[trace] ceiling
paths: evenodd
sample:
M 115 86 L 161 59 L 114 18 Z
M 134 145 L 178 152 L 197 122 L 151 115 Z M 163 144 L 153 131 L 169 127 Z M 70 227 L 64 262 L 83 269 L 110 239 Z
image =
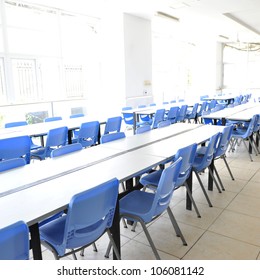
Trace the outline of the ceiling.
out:
M 154 15 L 159 11 L 173 17 L 178 20 L 164 16 L 164 20 L 169 22 L 169 27 L 168 32 L 171 32 L 171 24 L 177 24 L 185 34 L 199 38 L 214 38 L 220 41 L 226 42 L 251 42 L 260 43 L 260 0 L 72 0 L 28 0 L 27 2 L 35 3 L 84 14 L 101 16 L 105 13 L 112 13 L 120 11 L 132 14 L 153 20 L 159 19 Z

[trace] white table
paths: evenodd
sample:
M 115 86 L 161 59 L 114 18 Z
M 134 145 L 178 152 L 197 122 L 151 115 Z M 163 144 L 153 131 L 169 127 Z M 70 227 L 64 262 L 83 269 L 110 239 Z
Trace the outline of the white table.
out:
M 122 182 L 132 178 L 144 171 L 162 163 L 176 152 L 177 148 L 183 147 L 188 143 L 193 142 L 195 135 L 202 141 L 207 139 L 223 127 L 204 126 L 193 124 L 174 124 L 169 127 L 153 130 L 143 134 L 129 137 L 109 143 L 87 149 L 58 158 L 35 163 L 0 174 L 1 185 L 5 186 L 0 199 L 0 213 L 2 213 L 0 220 L 0 228 L 8 225 L 18 220 L 23 220 L 30 226 L 31 238 L 31 242 L 35 259 L 41 258 L 41 252 L 39 238 L 38 222 L 47 217 L 66 208 L 70 200 L 73 195 L 82 191 L 93 187 L 115 177 Z M 117 243 L 120 247 L 119 215 L 117 211 L 113 227 L 113 231 Z M 154 145 L 158 145 L 158 149 L 149 149 Z M 175 145 L 169 145 L 170 141 Z
M 41 137 L 42 140 L 43 136 L 47 135 L 48 131 L 52 129 L 64 126 L 68 126 L 68 141 L 71 142 L 72 136 L 72 131 L 76 129 L 80 128 L 81 124 L 85 122 L 95 121 L 98 120 L 100 124 L 105 124 L 107 119 L 103 118 L 95 119 L 93 117 L 89 116 L 83 116 L 85 117 L 73 118 L 68 118 L 66 119 L 49 122 L 38 123 L 15 127 L 5 128 L 0 129 L 0 139 L 8 138 L 13 137 L 27 135 L 31 137 Z M 42 146 L 43 144 L 43 140 L 42 141 Z

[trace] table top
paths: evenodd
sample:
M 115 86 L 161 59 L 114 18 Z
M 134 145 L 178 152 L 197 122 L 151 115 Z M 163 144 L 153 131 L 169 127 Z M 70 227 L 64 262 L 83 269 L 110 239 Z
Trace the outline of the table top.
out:
M 223 109 L 216 112 L 213 112 L 207 115 L 202 115 L 202 118 L 218 119 L 227 118 L 229 119 L 233 117 L 233 115 L 239 113 L 241 117 L 241 115 L 246 114 L 246 111 L 250 109 L 257 110 L 260 112 L 260 104 L 258 103 L 245 103 L 247 104 L 242 104 L 234 107 L 228 108 Z
M 50 215 L 65 209 L 73 195 L 94 187 L 115 177 L 122 181 L 124 181 L 143 170 L 150 167 L 150 168 L 166 160 L 162 157 L 142 154 L 137 150 L 127 153 L 126 153 L 80 170 L 37 185 L 33 187 L 22 190 L 0 198 L 0 209 L 1 215 L 0 224 L 0 228 L 19 220 L 24 220 L 29 226 L 49 216 Z
M 97 120 L 92 118 L 94 117 L 83 116 L 85 117 L 73 118 L 68 118 L 66 119 L 49 122 L 38 123 L 15 127 L 5 128 L 0 129 L 0 139 L 8 138 L 13 137 L 25 135 L 32 136 L 38 136 L 47 135 L 47 134 L 50 129 L 59 128 L 57 127 L 67 126 L 69 130 L 71 130 L 79 128 L 82 123 L 91 121 L 95 121 Z M 106 119 L 98 119 L 101 124 L 106 122 Z

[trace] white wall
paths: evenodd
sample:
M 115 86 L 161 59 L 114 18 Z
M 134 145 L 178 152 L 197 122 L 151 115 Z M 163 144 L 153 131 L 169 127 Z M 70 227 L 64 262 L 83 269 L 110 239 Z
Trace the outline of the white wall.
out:
M 124 35 L 125 79 L 125 91 L 126 105 L 135 107 L 138 105 L 144 104 L 149 105 L 152 101 L 152 56 L 151 23 L 150 21 L 139 17 L 127 14 L 124 14 Z

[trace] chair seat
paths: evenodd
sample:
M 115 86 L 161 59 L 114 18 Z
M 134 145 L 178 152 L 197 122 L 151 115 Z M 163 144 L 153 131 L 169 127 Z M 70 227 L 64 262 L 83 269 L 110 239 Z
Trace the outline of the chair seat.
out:
M 154 195 L 155 194 L 146 192 L 138 191 L 135 191 L 131 192 L 126 196 L 121 199 L 120 200 L 120 214 L 122 215 L 125 213 L 141 217 L 145 223 L 151 221 L 146 219 L 146 214 L 150 211 L 152 204 L 154 200 Z
M 150 186 L 157 186 L 159 182 L 162 172 L 162 169 L 155 171 L 145 176 L 140 179 L 140 183 L 145 186 L 149 185 Z
M 45 155 L 45 148 L 38 148 L 40 149 L 33 150 L 32 149 L 31 154 L 32 159 L 34 157 L 39 158 L 44 161 L 45 157 L 50 157 L 51 152 L 55 149 L 51 149 L 51 147 L 48 152 Z
M 65 229 L 66 215 L 63 216 L 41 226 L 40 229 L 41 235 L 41 239 L 43 240 L 47 239 L 49 243 L 56 246 L 57 244 L 61 245 L 63 241 L 64 231 Z

